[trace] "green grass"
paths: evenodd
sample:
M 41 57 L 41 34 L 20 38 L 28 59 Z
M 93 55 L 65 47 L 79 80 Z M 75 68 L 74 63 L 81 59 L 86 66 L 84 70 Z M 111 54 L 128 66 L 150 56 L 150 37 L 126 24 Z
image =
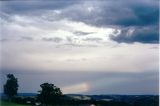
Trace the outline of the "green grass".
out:
M 10 102 L 4 101 L 0 101 L 0 106 L 30 106 L 28 105 L 23 105 Z

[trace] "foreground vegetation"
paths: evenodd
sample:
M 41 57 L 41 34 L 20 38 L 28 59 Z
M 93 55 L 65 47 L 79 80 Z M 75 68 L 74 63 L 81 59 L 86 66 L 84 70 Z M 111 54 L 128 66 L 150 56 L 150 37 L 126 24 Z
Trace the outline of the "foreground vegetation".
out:
M 5 101 L 0 101 L 0 106 L 30 106 L 28 105 L 24 105 L 11 102 Z
M 53 104 L 42 104 L 38 101 L 37 102 L 36 96 L 29 97 L 23 96 L 18 96 L 13 99 L 12 98 L 12 102 L 8 102 L 7 100 L 3 100 L 1 106 L 157 106 L 159 105 L 159 101 L 158 101 L 159 96 L 151 96 L 153 95 L 146 96 L 148 95 L 144 96 L 143 95 L 138 97 L 134 96 L 115 96 L 117 95 L 113 96 L 119 99 L 114 99 L 110 101 L 98 100 L 99 99 L 94 99 L 92 98 L 97 96 L 95 95 L 91 95 L 92 99 L 88 100 L 84 100 L 80 99 L 68 98 L 70 97 L 66 95 L 61 101 L 52 103 Z M 104 97 L 104 95 L 100 96 L 98 97 Z M 40 103 L 40 104 L 37 105 L 36 103 Z M 26 102 L 29 101 L 31 102 Z M 95 105 L 90 105 L 93 104 Z M 81 96 L 80 94 L 79 96 Z
M 84 104 L 82 101 L 72 102 L 74 101 L 71 102 L 70 100 L 70 102 L 62 104 L 48 105 L 38 105 L 41 106 L 91 106 L 93 105 L 90 103 L 85 101 Z M 110 102 L 106 103 L 102 102 L 103 103 L 98 102 L 100 103 L 94 103 L 97 104 L 92 106 L 130 106 L 130 105 L 125 104 L 127 103 L 116 102 L 118 103 L 114 102 Z M 1 101 L 1 105 L 0 106 L 37 106 L 35 105 L 27 105 L 15 103 L 7 101 Z

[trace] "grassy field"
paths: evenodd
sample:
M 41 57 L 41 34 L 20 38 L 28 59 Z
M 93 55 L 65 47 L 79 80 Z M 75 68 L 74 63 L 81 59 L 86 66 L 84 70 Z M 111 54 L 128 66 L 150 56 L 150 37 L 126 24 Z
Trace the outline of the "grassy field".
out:
M 30 106 L 28 105 L 22 105 L 10 102 L 2 101 L 0 101 L 0 106 Z

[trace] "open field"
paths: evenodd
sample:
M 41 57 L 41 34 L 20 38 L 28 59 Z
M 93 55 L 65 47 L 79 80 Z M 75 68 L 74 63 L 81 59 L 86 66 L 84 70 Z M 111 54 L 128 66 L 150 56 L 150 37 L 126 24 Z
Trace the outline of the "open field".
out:
M 10 102 L 4 101 L 0 101 L 0 106 L 32 106 L 30 105 L 23 105 Z M 88 105 L 78 105 L 81 106 L 90 106 Z M 63 105 L 64 106 L 72 106 L 70 105 Z M 58 106 L 58 105 L 57 104 L 57 106 Z M 61 106 L 62 106 L 62 105 L 61 105 Z
M 0 101 L 0 106 L 31 106 L 29 105 L 23 105 L 10 102 L 4 101 Z

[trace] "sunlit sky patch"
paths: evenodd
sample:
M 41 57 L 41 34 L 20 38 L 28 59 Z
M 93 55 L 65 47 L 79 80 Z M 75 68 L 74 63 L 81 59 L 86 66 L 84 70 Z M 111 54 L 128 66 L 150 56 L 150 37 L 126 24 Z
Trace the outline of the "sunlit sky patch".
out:
M 62 89 L 64 93 L 83 93 L 88 91 L 89 89 L 89 85 L 86 83 L 79 83 L 81 84 L 76 84 L 75 86 L 75 84 L 71 86 L 63 87 Z
M 158 46 L 159 42 L 158 19 L 158 15 L 159 11 L 158 6 L 158 1 L 154 0 L 129 1 L 125 0 L 119 0 L 116 2 L 108 0 L 106 1 L 90 0 L 82 1 L 84 0 L 56 1 L 48 1 L 44 2 L 40 0 L 38 1 L 1 1 L 0 4 L 1 9 L 0 13 L 1 31 L 1 35 L 0 39 L 1 45 L 1 67 L 3 74 L 10 73 L 17 74 L 34 73 L 41 74 L 39 73 L 53 74 L 57 72 L 64 73 L 95 73 L 120 73 L 122 74 L 127 73 L 135 76 L 138 74 L 145 79 L 140 79 L 141 84 L 145 86 L 147 82 L 150 84 L 154 83 L 158 84 L 156 73 L 158 73 Z M 126 84 L 125 86 L 130 86 L 129 82 L 134 82 L 132 78 L 127 77 L 127 79 L 114 77 L 110 79 L 110 82 L 104 83 L 109 79 L 103 78 L 101 75 L 96 77 L 97 80 L 89 77 L 84 81 L 81 79 L 73 84 L 66 85 L 67 80 L 64 78 L 59 79 L 65 82 L 61 83 L 58 83 L 58 79 L 52 78 L 44 79 L 48 81 L 56 80 L 54 81 L 64 89 L 66 93 L 110 93 L 115 93 L 111 89 L 117 84 L 120 83 Z M 143 93 L 141 94 L 155 93 L 155 85 L 150 86 L 150 91 L 145 87 L 143 89 L 134 88 L 127 92 L 122 92 L 123 93 L 138 94 Z M 36 92 L 35 87 L 28 90 L 22 87 L 19 92 Z M 144 73 L 151 73 L 156 75 L 151 78 L 146 77 Z M 72 81 L 81 76 L 75 74 L 76 77 L 71 76 Z M 115 88 L 116 93 L 120 93 L 125 89 L 121 88 L 118 92 Z M 38 78 L 35 83 L 41 83 Z M 20 79 L 21 85 L 25 86 L 22 82 Z M 87 89 L 87 84 L 91 86 Z M 99 88 L 99 92 L 94 92 Z M 106 87 L 106 92 L 104 90 Z

